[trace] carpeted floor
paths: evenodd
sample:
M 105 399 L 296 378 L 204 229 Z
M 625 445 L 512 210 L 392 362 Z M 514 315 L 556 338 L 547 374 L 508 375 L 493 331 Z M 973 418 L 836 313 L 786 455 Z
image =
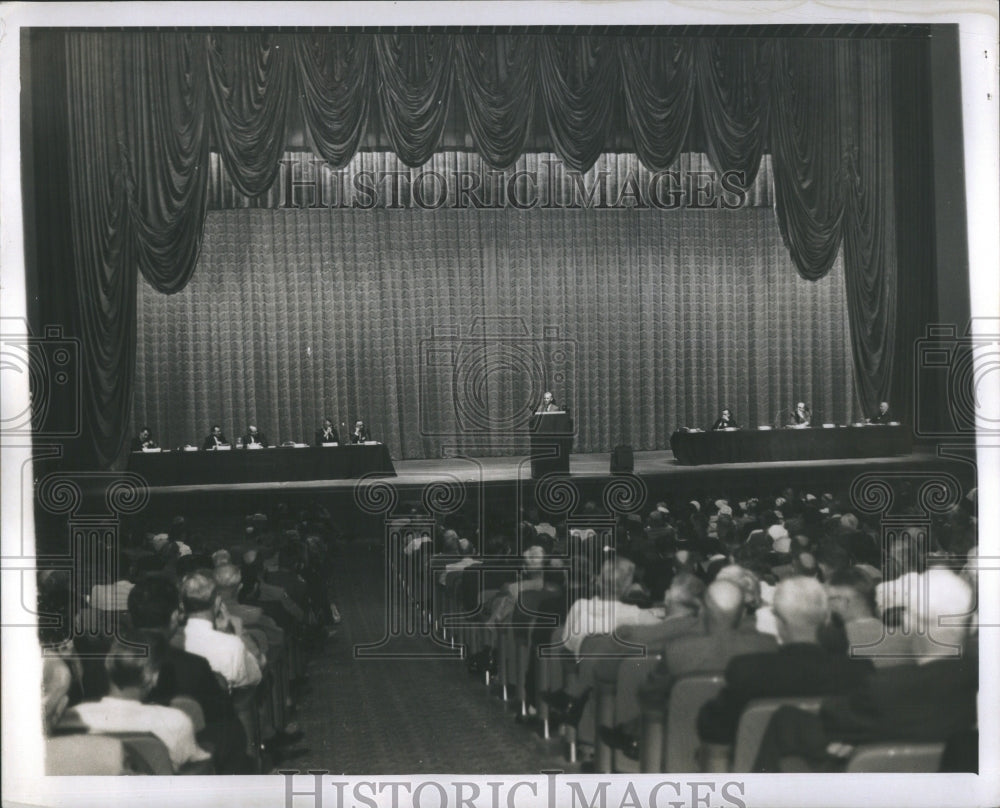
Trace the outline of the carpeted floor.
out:
M 300 699 L 297 719 L 304 734 L 300 753 L 280 765 L 282 769 L 324 770 L 339 774 L 366 775 L 435 773 L 470 774 L 488 773 L 513 774 L 572 769 L 562 756 L 562 739 L 544 741 L 530 728 L 517 724 L 496 693 L 489 694 L 481 678 L 469 676 L 462 661 L 451 659 L 356 659 L 353 650 L 359 644 L 376 643 L 385 635 L 384 564 L 381 546 L 358 541 L 341 550 L 338 557 L 337 602 L 343 618 L 339 635 L 311 656 L 308 669 L 308 689 Z M 394 653 L 422 653 L 432 648 L 429 640 L 420 638 L 394 639 L 391 648 Z

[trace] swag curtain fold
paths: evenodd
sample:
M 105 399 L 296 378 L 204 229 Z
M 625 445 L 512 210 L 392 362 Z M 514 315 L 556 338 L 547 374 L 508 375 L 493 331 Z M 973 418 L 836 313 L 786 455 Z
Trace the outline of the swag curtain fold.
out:
M 751 185 L 764 151 L 772 153 L 778 226 L 798 272 L 807 279 L 823 278 L 843 245 L 859 398 L 868 409 L 889 389 L 894 368 L 896 286 L 893 219 L 891 74 L 886 40 L 715 40 L 711 38 L 442 34 L 362 34 L 351 36 L 296 34 L 69 32 L 66 36 L 71 210 L 80 331 L 85 359 L 85 428 L 97 465 L 110 466 L 125 442 L 133 377 L 136 268 L 157 292 L 176 293 L 190 280 L 201 244 L 210 150 L 218 152 L 231 180 L 244 195 L 258 197 L 272 187 L 286 146 L 290 115 L 297 110 L 312 149 L 336 166 L 344 165 L 375 126 L 406 166 L 427 161 L 440 143 L 450 113 L 461 120 L 475 149 L 491 167 L 507 168 L 533 138 L 549 145 L 568 167 L 585 172 L 608 147 L 626 143 L 650 169 L 668 167 L 682 150 L 706 151 L 718 171 L 744 170 Z

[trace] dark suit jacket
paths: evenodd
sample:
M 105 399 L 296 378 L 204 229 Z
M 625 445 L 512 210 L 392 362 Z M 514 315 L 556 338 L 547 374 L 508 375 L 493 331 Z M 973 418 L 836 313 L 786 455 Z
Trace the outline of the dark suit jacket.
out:
M 888 410 L 884 413 L 878 412 L 870 418 L 870 423 L 875 424 L 886 424 L 891 421 L 895 420 L 890 410 Z
M 734 420 L 724 421 L 721 417 L 715 421 L 711 428 L 713 431 L 728 428 L 739 428 L 739 424 Z
M 753 630 L 727 629 L 711 633 L 679 637 L 666 644 L 663 658 L 662 671 L 675 677 L 701 672 L 715 672 L 725 670 L 729 661 L 738 656 L 753 654 L 778 652 L 779 646 L 774 636 Z
M 256 442 L 262 446 L 265 447 L 269 446 L 268 440 L 264 434 L 258 431 L 256 438 Z M 242 440 L 244 448 L 250 445 L 251 437 L 249 433 L 248 433 L 243 436 Z
M 157 444 L 151 437 L 145 441 L 143 441 L 138 437 L 134 437 L 131 443 L 131 451 L 136 452 L 140 451 L 144 448 L 158 448 Z
M 303 578 L 296 573 L 285 569 L 265 571 L 264 576 L 264 581 L 269 584 L 281 587 L 300 609 L 307 611 L 309 607 L 309 600 L 308 589 Z
M 351 431 L 350 436 L 351 443 L 358 443 L 372 440 L 371 439 L 369 430 L 366 427 L 362 429 L 360 437 L 354 430 Z
M 704 705 L 698 716 L 698 732 L 703 741 L 728 745 L 733 742 L 740 716 L 745 706 L 753 699 L 821 695 L 846 692 L 860 685 L 873 669 L 870 661 L 852 660 L 843 655 L 833 655 L 817 643 L 790 643 L 771 653 L 758 653 L 734 657 L 728 664 L 725 671 L 726 685 L 717 697 Z
M 206 724 L 222 720 L 232 710 L 228 695 L 221 687 L 209 664 L 205 658 L 168 645 L 165 650 L 165 655 L 156 685 L 150 693 L 149 700 L 159 704 L 169 705 L 171 699 L 178 695 L 189 696 L 198 702 L 205 714 Z
M 824 699 L 821 714 L 827 734 L 832 739 L 854 744 L 887 741 L 937 742 L 945 740 L 954 733 L 975 727 L 978 664 L 974 658 L 946 659 L 916 665 L 904 664 L 880 668 L 857 689 L 849 693 Z
M 789 707 L 780 708 L 771 719 L 757 754 L 753 772 L 780 772 L 782 757 L 793 756 L 802 759 L 812 771 L 842 771 L 844 761 L 828 757 L 826 749 L 834 741 L 854 745 L 885 742 L 942 742 L 972 730 L 976 723 L 977 662 L 974 657 L 956 660 L 941 660 L 919 665 L 904 664 L 879 669 L 849 693 L 834 695 L 823 700 L 819 715 Z
M 320 429 L 315 432 L 314 445 L 321 445 L 324 443 L 334 442 L 339 443 L 339 437 L 336 428 L 331 427 L 331 437 L 324 437 L 324 430 Z
M 203 440 L 202 449 L 205 450 L 213 449 L 216 445 L 214 436 L 210 434 Z M 230 443 L 223 433 L 219 437 L 219 441 L 224 444 Z
M 199 741 L 203 741 L 213 749 L 213 759 L 219 774 L 250 773 L 250 762 L 246 756 L 246 734 L 234 710 L 229 694 L 224 691 L 206 659 L 168 644 L 156 684 L 149 696 L 149 701 L 167 706 L 175 696 L 187 696 L 194 699 L 202 709 L 206 723 L 205 729 L 198 734 Z

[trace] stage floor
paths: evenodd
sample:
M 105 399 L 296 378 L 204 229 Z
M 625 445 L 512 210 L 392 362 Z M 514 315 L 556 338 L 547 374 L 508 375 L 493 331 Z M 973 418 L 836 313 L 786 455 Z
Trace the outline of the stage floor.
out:
M 930 452 L 915 452 L 908 455 L 877 458 L 715 464 L 696 466 L 680 465 L 669 450 L 634 452 L 634 475 L 664 484 L 678 483 L 689 487 L 723 478 L 786 476 L 790 473 L 841 477 L 867 470 L 881 469 L 908 470 L 939 468 L 943 460 Z M 397 476 L 378 478 L 398 488 L 426 485 L 436 479 L 467 484 L 507 485 L 530 481 L 530 466 L 527 456 L 455 457 L 430 460 L 394 460 Z M 324 480 L 152 487 L 151 491 L 158 494 L 271 491 L 334 492 L 351 490 L 359 484 L 357 479 Z M 581 481 L 610 478 L 610 453 L 572 454 L 570 458 L 570 477 Z

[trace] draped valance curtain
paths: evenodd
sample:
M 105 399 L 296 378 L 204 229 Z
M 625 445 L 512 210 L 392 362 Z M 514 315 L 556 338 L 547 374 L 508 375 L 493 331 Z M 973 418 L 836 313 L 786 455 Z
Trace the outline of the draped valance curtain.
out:
M 83 358 L 85 432 L 96 464 L 108 467 L 119 454 L 126 436 L 134 381 L 137 270 L 158 291 L 171 295 L 184 287 L 195 269 L 204 227 L 211 152 L 217 152 L 233 185 L 245 196 L 263 195 L 276 180 L 292 114 L 300 118 L 310 150 L 336 168 L 349 162 L 375 118 L 394 153 L 409 167 L 424 164 L 439 146 L 451 107 L 461 108 L 470 145 L 495 169 L 510 166 L 540 131 L 567 168 L 583 172 L 624 137 L 648 169 L 665 169 L 694 142 L 719 171 L 740 170 L 752 184 L 765 150 L 773 156 L 775 207 L 781 234 L 799 274 L 809 279 L 823 278 L 843 247 L 857 395 L 868 409 L 893 386 L 897 288 L 892 153 L 891 53 L 884 40 L 495 34 L 69 32 L 64 34 L 73 266 Z

